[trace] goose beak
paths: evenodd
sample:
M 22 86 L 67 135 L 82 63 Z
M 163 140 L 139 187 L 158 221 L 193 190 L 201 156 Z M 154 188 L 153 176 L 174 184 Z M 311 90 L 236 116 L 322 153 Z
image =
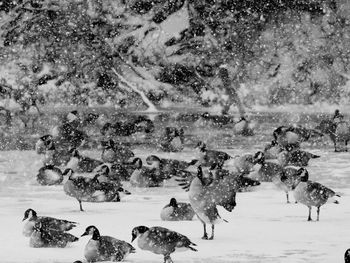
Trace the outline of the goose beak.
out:
M 136 235 L 132 235 L 132 239 L 131 242 L 132 242 L 136 239 Z
M 85 232 L 80 236 L 82 237 L 88 235 L 88 234 L 89 233 Z
M 23 217 L 22 222 L 26 220 L 26 218 L 24 218 Z

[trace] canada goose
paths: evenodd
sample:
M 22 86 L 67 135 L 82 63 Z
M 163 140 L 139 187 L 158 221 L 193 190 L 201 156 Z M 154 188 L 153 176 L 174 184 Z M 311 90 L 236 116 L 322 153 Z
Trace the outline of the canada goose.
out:
M 98 179 L 100 174 L 95 175 L 93 178 L 89 178 L 81 176 L 75 176 L 72 169 L 68 169 L 64 172 L 70 176 L 64 185 L 64 190 L 67 195 L 75 198 L 78 200 L 80 207 L 80 211 L 84 211 L 82 207 L 82 202 L 116 202 L 120 201 L 119 191 L 125 191 L 123 188 L 113 183 L 105 182 L 99 182 Z
M 233 130 L 234 134 L 239 135 L 248 136 L 252 136 L 254 135 L 253 126 L 243 115 L 234 125 Z
M 45 135 L 39 138 L 35 145 L 35 150 L 37 154 L 46 154 L 44 153 L 48 150 L 52 150 L 54 149 L 54 145 L 53 136 L 49 134 L 47 135 Z
M 53 137 L 55 144 L 60 146 L 60 148 L 64 148 L 68 149 L 73 148 L 77 148 L 84 144 L 88 138 L 88 136 L 82 131 L 78 129 L 77 128 L 76 122 L 68 122 L 66 123 L 61 124 L 63 125 L 56 126 L 52 129 L 51 133 Z
M 160 186 L 162 182 L 166 179 L 159 169 L 159 162 L 155 161 L 152 168 L 143 166 L 142 161 L 140 158 L 135 158 L 133 162 L 131 163 L 136 166 L 134 172 L 131 174 L 130 179 L 130 184 L 135 187 L 156 187 Z
M 266 145 L 263 152 L 266 160 L 271 159 L 276 159 L 278 158 L 278 154 L 284 150 L 284 147 L 280 146 L 277 142 L 278 141 L 273 140 L 267 145 Z
M 345 263 L 350 263 L 350 249 L 347 249 L 344 255 L 344 257 Z
M 283 151 L 279 154 L 277 159 L 282 166 L 292 165 L 297 166 L 307 166 L 309 162 L 310 159 L 320 158 L 320 156 L 313 154 L 312 153 L 297 149 L 290 151 Z
M 61 184 L 63 180 L 63 175 L 61 170 L 57 167 L 53 165 L 45 165 L 39 169 L 37 176 L 37 180 L 39 184 L 44 185 L 54 185 Z
M 255 166 L 254 157 L 252 154 L 243 154 L 245 155 L 237 156 L 233 156 L 231 159 L 224 163 L 224 164 L 223 168 L 226 169 L 230 170 L 230 169 L 234 168 L 240 173 L 244 174 L 248 174 L 252 171 L 254 166 Z
M 205 177 L 203 173 L 203 167 L 198 166 L 197 176 L 191 181 L 189 188 L 189 197 L 190 203 L 193 209 L 202 223 L 203 224 L 204 232 L 202 239 L 209 239 L 206 231 L 206 225 L 207 223 L 212 225 L 212 234 L 210 239 L 214 239 L 214 225 L 226 220 L 221 219 L 216 206 L 219 205 L 224 207 L 227 211 L 231 212 L 236 205 L 235 196 L 236 198 L 237 184 L 237 178 L 231 174 L 223 175 L 215 172 L 216 165 L 213 165 L 209 170 Z
M 274 139 L 277 143 L 283 147 L 290 145 L 294 145 L 298 147 L 301 143 L 308 140 L 313 137 L 319 137 L 324 135 L 318 131 L 314 129 L 310 129 L 300 126 L 280 126 L 273 131 L 273 135 Z
M 166 127 L 164 132 L 159 140 L 158 144 L 158 148 L 163 151 L 168 152 L 178 152 L 182 150 L 183 149 L 184 139 L 184 132 L 183 128 L 177 129 L 179 128 L 173 127 Z M 176 140 L 178 137 L 180 141 Z
M 114 142 L 112 139 L 110 139 L 106 141 L 101 141 L 101 144 L 103 148 L 101 158 L 104 162 L 111 163 L 123 163 L 128 162 L 130 158 L 134 157 L 134 153 L 127 147 L 122 145 L 122 144 Z
M 232 158 L 230 155 L 224 152 L 220 151 L 212 150 L 208 150 L 206 145 L 204 142 L 200 141 L 195 148 L 199 150 L 199 163 L 203 166 L 210 166 L 217 163 L 217 167 L 220 168 L 223 166 L 224 162 Z
M 190 166 L 195 164 L 199 161 L 197 160 L 193 160 L 189 162 L 185 161 L 182 161 L 174 159 L 159 158 L 159 157 L 155 155 L 151 155 L 146 158 L 146 163 L 149 165 L 155 165 L 153 164 L 159 162 L 159 169 L 162 174 L 168 178 L 169 178 L 175 175 L 180 171 L 182 171 L 186 169 Z
M 129 253 L 135 253 L 135 248 L 130 244 L 124 241 L 115 238 L 110 236 L 101 236 L 98 229 L 94 226 L 89 226 L 81 236 L 92 235 L 92 238 L 88 242 L 85 247 L 84 254 L 85 257 L 88 262 L 105 261 L 121 261 L 125 259 Z
M 192 242 L 185 236 L 177 232 L 168 229 L 163 227 L 153 227 L 149 228 L 145 226 L 139 226 L 132 229 L 132 243 L 138 237 L 138 245 L 140 249 L 150 251 L 156 254 L 160 254 L 164 256 L 164 263 L 171 263 L 173 262 L 170 256 L 173 252 L 187 250 L 198 251 L 191 246 L 197 246 Z
M 192 220 L 195 214 L 190 204 L 188 203 L 176 202 L 178 201 L 174 198 L 170 198 L 170 203 L 163 208 L 160 215 L 161 219 L 165 221 L 175 221 L 188 220 Z
M 333 143 L 334 144 L 335 152 L 339 152 L 348 151 L 347 146 L 348 142 L 350 139 L 350 126 L 348 122 L 344 121 L 344 116 L 338 112 L 340 111 L 338 110 L 337 109 L 332 119 L 328 119 L 322 120 L 318 126 L 314 128 L 318 130 L 319 130 L 323 133 L 329 135 L 329 136 Z
M 261 165 L 260 169 L 258 171 L 258 180 L 260 181 L 267 182 L 271 182 L 272 180 L 275 176 L 281 175 L 282 171 L 282 166 L 276 163 L 270 162 L 265 161 L 265 157 L 263 152 L 259 151 L 255 154 L 254 158 L 254 162 Z
M 66 247 L 68 243 L 76 242 L 80 239 L 69 233 L 68 233 L 45 227 L 44 227 L 43 223 L 39 222 L 38 222 L 34 225 L 32 234 L 31 234 L 29 243 L 30 247 L 38 248 L 45 247 L 58 247 L 62 248 Z
M 82 156 L 77 149 L 73 148 L 69 151 L 71 154 L 71 158 L 70 160 L 67 164 L 67 168 L 69 168 L 78 173 L 87 173 L 91 172 L 97 167 L 103 164 L 103 161 L 91 158 L 87 156 Z
M 297 180 L 299 180 L 300 175 L 298 173 L 298 168 L 296 168 L 292 166 L 287 166 L 282 169 L 282 173 L 278 174 L 272 178 L 272 182 L 280 189 L 286 193 L 287 204 L 288 203 L 290 203 L 289 198 L 289 192 L 293 190 L 293 186 Z
M 319 219 L 320 207 L 328 201 L 338 204 L 339 202 L 334 198 L 340 196 L 330 189 L 317 182 L 309 181 L 309 175 L 307 170 L 303 168 L 300 168 L 297 173 L 300 179 L 295 182 L 293 186 L 294 190 L 294 196 L 296 201 L 305 205 L 309 208 L 309 212 L 308 221 L 312 221 L 311 214 L 311 210 L 312 206 L 317 207 L 317 222 Z
M 52 217 L 41 216 L 37 216 L 37 212 L 30 208 L 25 211 L 23 221 L 27 220 L 27 221 L 24 226 L 23 231 L 23 235 L 28 237 L 32 234 L 34 226 L 37 223 L 41 223 L 44 228 L 47 228 L 63 232 L 68 231 L 72 229 L 77 226 L 77 223 L 75 222 L 61 219 L 57 219 Z

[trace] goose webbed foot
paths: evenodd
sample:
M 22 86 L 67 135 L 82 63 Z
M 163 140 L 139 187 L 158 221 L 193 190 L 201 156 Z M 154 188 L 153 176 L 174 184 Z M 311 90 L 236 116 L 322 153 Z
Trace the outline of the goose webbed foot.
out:
M 208 235 L 205 233 L 202 238 L 204 240 L 208 240 Z

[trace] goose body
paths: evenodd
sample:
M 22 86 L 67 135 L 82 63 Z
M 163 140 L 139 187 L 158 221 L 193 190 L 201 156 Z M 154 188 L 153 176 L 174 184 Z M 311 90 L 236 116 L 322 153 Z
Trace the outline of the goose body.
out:
M 292 166 L 288 166 L 283 168 L 282 173 L 278 174 L 272 178 L 272 181 L 278 188 L 286 193 L 287 203 L 290 203 L 289 198 L 289 192 L 293 190 L 293 188 L 294 184 L 298 181 L 300 176 L 298 173 L 298 168 Z
M 71 156 L 70 160 L 67 164 L 67 168 L 69 168 L 78 173 L 87 173 L 91 172 L 97 167 L 103 164 L 103 161 L 91 158 L 86 156 L 82 156 L 79 152 L 79 151 L 75 149 L 71 149 L 70 152 L 71 152 Z
M 175 127 L 166 127 L 165 130 L 164 135 L 163 133 L 158 143 L 158 146 L 160 150 L 167 152 L 177 152 L 182 150 L 183 149 L 184 139 L 184 130 L 181 128 L 179 129 Z
M 254 158 L 254 162 L 261 165 L 260 169 L 258 171 L 258 180 L 260 181 L 267 182 L 271 182 L 274 177 L 282 174 L 283 168 L 280 164 L 272 162 L 266 161 L 263 153 L 259 151 L 255 154 Z
M 134 158 L 136 159 L 132 162 L 136 165 L 136 168 L 130 177 L 130 184 L 135 187 L 157 187 L 161 185 L 166 178 L 162 175 L 159 169 L 159 163 L 156 163 L 157 167 L 151 167 L 153 168 L 142 166 L 142 160 L 139 158 Z
M 296 150 L 288 151 L 283 151 L 279 154 L 277 159 L 282 166 L 292 165 L 297 166 L 307 166 L 310 160 L 313 159 L 320 158 L 320 156 L 298 149 L 294 149 Z
M 41 216 L 37 216 L 37 213 L 32 209 L 27 209 L 24 214 L 24 216 L 23 221 L 27 220 L 24 226 L 23 231 L 23 235 L 27 237 L 30 237 L 34 230 L 34 226 L 41 223 L 42 227 L 47 228 L 61 232 L 69 231 L 70 230 L 77 226 L 77 223 L 75 222 L 62 219 L 59 219 L 51 217 Z
M 42 227 L 43 226 L 39 223 L 38 223 L 34 226 L 33 230 L 32 234 L 31 234 L 29 243 L 30 247 L 36 248 L 49 247 L 57 247 L 62 248 L 66 247 L 69 243 L 75 242 L 79 240 L 79 238 L 69 233 L 64 232 Z
M 241 117 L 234 125 L 233 130 L 234 134 L 238 135 L 249 136 L 253 136 L 254 134 L 253 127 L 251 123 L 244 117 Z
M 112 163 L 122 163 L 127 162 L 130 158 L 134 157 L 134 153 L 128 148 L 120 144 L 116 143 L 111 139 L 107 141 L 102 141 L 101 144 L 103 148 L 102 155 L 101 153 L 101 158 L 103 162 Z
M 37 180 L 39 184 L 44 185 L 56 185 L 61 184 L 63 180 L 63 176 L 62 172 L 59 168 L 52 165 L 47 165 L 45 166 L 40 168 L 37 175 Z
M 161 212 L 160 216 L 163 221 L 177 221 L 188 220 L 192 220 L 195 214 L 190 204 L 188 203 L 177 202 L 175 198 L 171 198 L 170 203 L 164 207 L 161 211 Z
M 197 245 L 189 240 L 189 238 L 177 232 L 168 229 L 163 227 L 153 227 L 149 228 L 145 226 L 137 226 L 132 231 L 132 241 L 138 238 L 137 242 L 140 249 L 150 251 L 156 254 L 164 255 L 164 263 L 171 263 L 173 262 L 170 256 L 173 253 L 177 251 L 183 251 L 187 250 L 198 251 L 192 247 Z
M 301 167 L 298 171 L 300 178 L 294 185 L 294 197 L 297 202 L 305 205 L 309 208 L 309 212 L 308 221 L 312 221 L 311 214 L 311 210 L 312 206 L 317 207 L 317 222 L 319 219 L 320 207 L 326 203 L 326 202 L 331 201 L 338 204 L 338 201 L 334 199 L 336 196 L 340 197 L 334 191 L 317 182 L 309 181 L 308 179 L 309 175 L 307 170 Z
M 124 241 L 115 238 L 110 236 L 101 236 L 98 230 L 95 226 L 90 226 L 86 228 L 86 231 L 81 236 L 92 235 L 92 238 L 88 242 L 85 247 L 84 251 L 84 255 L 87 261 L 87 262 L 106 261 L 121 261 L 125 259 L 130 253 L 135 253 L 135 248 L 130 244 Z
M 218 212 L 217 205 L 223 206 L 227 211 L 231 212 L 236 205 L 235 199 L 237 188 L 237 177 L 230 174 L 221 176 L 219 173 L 212 174 L 214 166 L 209 169 L 209 174 L 206 175 L 207 179 L 204 176 L 203 169 L 200 165 L 198 168 L 197 176 L 191 181 L 189 189 L 189 198 L 191 206 L 202 223 L 204 228 L 204 232 L 203 239 L 208 239 L 208 236 L 206 230 L 206 224 L 212 224 L 212 234 L 209 239 L 214 239 L 214 225 L 223 221 Z
M 206 144 L 202 142 L 198 142 L 197 146 L 196 147 L 199 151 L 199 156 L 198 160 L 201 165 L 204 166 L 208 166 L 208 167 L 216 164 L 220 169 L 224 164 L 224 162 L 232 158 L 230 155 L 224 152 L 220 151 L 213 150 L 209 150 L 206 148 Z
M 94 178 L 90 178 L 74 175 L 72 172 L 67 181 L 64 185 L 64 190 L 67 195 L 76 198 L 78 201 L 80 206 L 80 210 L 83 211 L 82 202 L 116 202 L 120 201 L 119 192 L 125 190 L 119 186 L 113 183 L 105 182 L 99 182 L 98 180 L 99 174 L 95 175 Z

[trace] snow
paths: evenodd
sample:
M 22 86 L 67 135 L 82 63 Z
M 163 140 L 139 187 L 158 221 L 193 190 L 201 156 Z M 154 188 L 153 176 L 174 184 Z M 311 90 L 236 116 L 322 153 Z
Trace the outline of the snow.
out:
M 86 212 L 80 212 L 78 202 L 64 193 L 62 185 L 56 186 L 41 186 L 34 180 L 41 161 L 33 151 L 18 151 L 0 152 L 0 222 L 0 254 L 1 262 L 55 262 L 66 263 L 84 259 L 83 251 L 90 237 L 85 237 L 65 248 L 29 248 L 29 239 L 22 235 L 22 220 L 25 209 L 33 208 L 38 214 L 71 220 L 79 222 L 79 226 L 70 232 L 75 235 L 80 236 L 88 225 L 95 225 L 102 235 L 109 235 L 130 242 L 132 228 L 139 225 L 154 226 L 162 226 L 179 232 L 189 237 L 191 241 L 197 244 L 198 252 L 188 251 L 171 255 L 175 262 L 294 262 L 315 262 L 320 263 L 341 262 L 345 251 L 349 246 L 350 229 L 348 225 L 350 218 L 350 199 L 348 153 L 334 153 L 330 147 L 322 150 L 309 150 L 323 156 L 319 159 L 312 160 L 309 167 L 310 179 L 322 183 L 343 195 L 339 205 L 327 204 L 322 207 L 319 222 L 307 222 L 308 208 L 300 204 L 286 204 L 285 194 L 270 183 L 264 183 L 251 191 L 237 194 L 237 206 L 231 214 L 219 206 L 220 215 L 229 222 L 216 225 L 214 241 L 202 240 L 202 226 L 198 219 L 191 221 L 174 222 L 160 221 L 160 211 L 169 201 L 171 197 L 175 197 L 180 201 L 188 201 L 187 193 L 177 186 L 175 181 L 169 181 L 162 188 L 144 189 L 136 189 L 125 183 L 125 186 L 133 195 L 123 196 L 120 203 L 82 203 Z M 163 257 L 140 249 L 135 245 L 137 252 L 128 256 L 125 262 L 163 262 Z M 159 154 L 170 158 L 189 159 L 193 157 L 193 150 L 186 148 L 183 153 Z M 247 151 L 253 152 L 257 149 L 253 147 L 248 149 L 226 150 L 232 155 L 241 154 Z M 147 150 L 135 150 L 136 155 L 145 158 L 151 152 Z M 97 158 L 100 153 L 96 151 L 83 152 Z M 316 218 L 316 211 L 313 209 L 313 217 Z

